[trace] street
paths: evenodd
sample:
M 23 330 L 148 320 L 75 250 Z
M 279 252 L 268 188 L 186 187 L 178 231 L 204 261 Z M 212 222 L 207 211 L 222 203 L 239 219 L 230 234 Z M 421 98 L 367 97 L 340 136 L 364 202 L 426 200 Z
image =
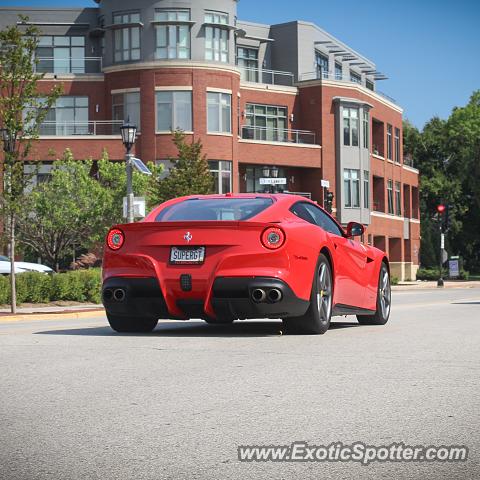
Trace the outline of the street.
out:
M 354 317 L 335 318 L 329 331 L 323 336 L 283 336 L 281 321 L 246 321 L 227 326 L 212 326 L 200 321 L 160 322 L 153 335 L 116 335 L 108 326 L 105 318 L 0 323 L 0 476 L 1 480 L 60 479 L 316 479 L 478 479 L 480 475 L 480 322 L 480 288 L 394 291 L 391 321 L 385 326 L 359 326 Z M 470 458 L 465 462 L 396 463 L 310 462 L 301 463 L 257 462 L 241 463 L 237 457 L 237 445 L 286 445 L 298 440 L 322 446 L 335 442 L 381 445 L 402 442 L 412 445 L 467 445 Z

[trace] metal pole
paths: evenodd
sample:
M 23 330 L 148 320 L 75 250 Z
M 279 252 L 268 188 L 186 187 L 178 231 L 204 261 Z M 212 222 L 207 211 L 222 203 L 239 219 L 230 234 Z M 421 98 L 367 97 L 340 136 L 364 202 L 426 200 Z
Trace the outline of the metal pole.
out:
M 439 278 L 437 282 L 437 287 L 442 287 L 444 286 L 443 273 L 443 260 L 444 240 L 444 233 L 442 233 L 442 228 L 441 221 L 439 226 L 440 230 L 440 250 L 439 271 Z
M 133 181 L 132 162 L 133 154 L 130 153 L 130 149 L 128 149 L 126 153 L 126 163 L 127 185 L 127 223 L 134 223 L 134 200 L 133 185 Z

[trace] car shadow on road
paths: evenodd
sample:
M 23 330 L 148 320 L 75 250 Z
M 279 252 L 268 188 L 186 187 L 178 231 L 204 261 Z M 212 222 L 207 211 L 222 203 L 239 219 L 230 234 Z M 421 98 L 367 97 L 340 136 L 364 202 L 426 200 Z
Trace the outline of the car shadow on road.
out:
M 46 335 L 100 336 L 147 337 L 253 337 L 279 336 L 285 333 L 285 329 L 281 321 L 239 321 L 226 325 L 221 325 L 207 324 L 202 321 L 190 321 L 186 322 L 178 321 L 161 321 L 153 332 L 144 334 L 138 333 L 124 333 L 120 334 L 113 331 L 109 326 L 101 327 L 90 327 L 55 330 L 47 330 L 35 332 L 35 334 Z M 334 330 L 359 326 L 357 322 L 333 321 L 330 326 L 330 330 Z
M 460 301 L 456 302 L 452 302 L 451 304 L 456 305 L 480 305 L 480 301 Z

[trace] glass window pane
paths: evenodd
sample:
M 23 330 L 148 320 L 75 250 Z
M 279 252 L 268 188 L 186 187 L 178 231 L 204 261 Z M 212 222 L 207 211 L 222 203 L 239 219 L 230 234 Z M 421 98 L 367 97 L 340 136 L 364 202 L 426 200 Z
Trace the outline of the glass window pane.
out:
M 54 39 L 54 45 L 57 46 L 69 46 L 70 44 L 70 37 L 66 36 L 55 36 Z
M 167 28 L 165 25 L 161 25 L 156 27 L 156 34 L 157 46 L 159 47 L 163 47 L 167 45 Z
M 74 46 L 84 46 L 85 44 L 85 37 L 81 36 L 72 36 L 71 39 L 71 45 Z
M 140 29 L 138 28 L 132 28 L 131 31 L 131 47 L 134 48 L 139 48 L 140 44 Z
M 192 131 L 192 92 L 175 92 L 174 98 L 175 100 L 175 119 L 176 123 L 175 127 L 177 127 L 185 131 Z

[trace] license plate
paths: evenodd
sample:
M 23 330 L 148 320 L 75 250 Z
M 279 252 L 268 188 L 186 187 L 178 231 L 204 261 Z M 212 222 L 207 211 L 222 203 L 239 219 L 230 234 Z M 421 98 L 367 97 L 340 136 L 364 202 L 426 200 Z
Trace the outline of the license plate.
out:
M 205 247 L 171 247 L 170 256 L 170 264 L 200 264 L 204 262 L 205 256 Z

